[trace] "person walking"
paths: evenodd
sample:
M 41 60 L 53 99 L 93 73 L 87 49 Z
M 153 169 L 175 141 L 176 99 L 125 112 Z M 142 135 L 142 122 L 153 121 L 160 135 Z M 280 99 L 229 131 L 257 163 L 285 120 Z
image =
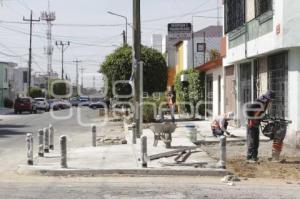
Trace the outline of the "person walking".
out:
M 168 104 L 170 111 L 172 123 L 175 123 L 175 105 L 176 97 L 172 87 L 168 87 L 168 92 L 167 96 Z
M 248 122 L 247 123 L 247 160 L 249 163 L 253 163 L 258 161 L 259 136 L 259 127 L 262 119 L 265 113 L 270 106 L 272 101 L 275 97 L 275 93 L 273 91 L 269 90 L 264 94 L 257 99 L 256 98 L 255 102 L 247 106 L 247 110 L 246 110 Z

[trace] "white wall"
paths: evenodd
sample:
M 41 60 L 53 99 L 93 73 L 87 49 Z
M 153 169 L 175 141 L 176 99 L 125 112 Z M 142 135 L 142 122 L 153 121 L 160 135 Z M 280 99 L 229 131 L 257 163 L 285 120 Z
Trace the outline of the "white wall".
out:
M 300 45 L 300 33 L 299 35 L 300 29 L 300 11 L 299 13 L 300 7 L 300 1 L 298 0 L 280 0 L 281 3 L 282 1 L 283 11 L 283 25 L 282 23 L 283 29 L 283 34 L 284 38 L 283 43 L 284 47 L 288 48 L 291 47 L 299 47 Z
M 220 106 L 221 115 L 224 111 L 224 90 L 223 71 L 223 67 L 218 67 L 220 68 L 210 70 L 205 73 L 208 74 L 213 74 L 213 117 L 215 117 L 219 115 L 218 111 L 219 109 L 218 100 L 219 102 L 219 97 L 221 98 L 221 103 L 220 101 L 221 107 Z M 222 96 L 218 96 L 218 78 L 220 74 L 221 76 L 221 95 Z
M 289 39 L 286 38 L 287 34 L 285 33 L 288 29 L 290 30 L 295 29 L 294 34 L 297 34 L 296 30 L 298 30 L 297 27 L 298 25 L 300 31 L 300 24 L 294 25 L 296 24 L 290 24 L 296 26 L 294 27 L 284 24 L 288 21 L 282 19 L 288 15 L 283 15 L 284 11 L 282 6 L 286 4 L 286 0 L 273 0 L 273 31 L 269 33 L 257 38 L 247 42 L 247 54 L 245 51 L 245 43 L 235 47 L 229 49 L 229 41 L 227 36 L 227 54 L 223 61 L 224 61 L 224 65 L 229 65 L 247 58 L 256 57 L 256 56 L 265 54 L 282 49 L 288 47 L 286 44 Z M 294 3 L 299 11 L 300 7 L 297 7 L 300 3 L 300 1 L 292 0 L 287 0 L 294 2 Z M 291 18 L 297 16 L 298 11 L 295 11 L 295 13 L 289 15 L 292 15 Z M 300 45 L 300 34 L 296 37 L 293 37 L 294 40 L 298 38 L 299 43 Z M 280 27 L 280 32 L 278 35 L 276 32 L 277 27 Z M 248 6 L 252 6 L 251 2 Z M 285 12 L 291 12 L 286 10 L 285 10 Z M 248 10 L 252 10 L 250 7 Z M 250 18 L 250 14 L 248 13 L 248 14 Z M 293 45 L 295 46 L 295 42 Z M 250 1 L 252 0 L 247 0 Z
M 28 71 L 28 69 L 26 68 L 16 68 L 14 71 L 15 90 L 16 95 L 17 94 L 26 95 L 27 89 L 27 83 L 23 83 L 23 73 L 24 71 Z
M 288 119 L 292 120 L 292 124 L 289 126 L 289 130 L 287 136 L 287 141 L 292 145 L 296 144 L 297 141 L 300 146 L 300 137 L 297 138 L 297 135 L 300 136 L 300 105 L 299 101 L 300 97 L 300 48 L 294 48 L 289 51 L 288 60 L 289 64 L 288 79 Z

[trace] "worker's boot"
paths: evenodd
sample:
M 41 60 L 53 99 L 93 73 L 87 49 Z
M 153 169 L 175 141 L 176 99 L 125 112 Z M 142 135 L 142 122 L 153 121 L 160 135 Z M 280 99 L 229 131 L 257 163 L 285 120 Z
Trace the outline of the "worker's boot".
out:
M 273 151 L 272 154 L 272 162 L 279 162 L 279 160 L 280 152 L 277 152 Z

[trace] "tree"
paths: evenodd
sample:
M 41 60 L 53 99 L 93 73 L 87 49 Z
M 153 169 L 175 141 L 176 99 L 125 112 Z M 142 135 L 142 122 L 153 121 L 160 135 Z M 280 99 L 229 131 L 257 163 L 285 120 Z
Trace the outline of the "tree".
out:
M 29 96 L 33 98 L 44 97 L 44 93 L 43 92 L 40 88 L 34 87 L 33 86 L 30 90 Z
M 151 94 L 155 92 L 165 92 L 167 85 L 167 68 L 165 60 L 162 54 L 155 50 L 144 46 L 142 46 L 141 55 L 141 59 L 143 62 L 143 71 L 144 79 L 143 77 L 144 92 Z M 112 54 L 108 55 L 103 63 L 102 63 L 100 71 L 101 73 L 105 74 L 108 80 L 108 97 L 112 97 L 112 86 L 113 82 L 121 80 L 129 80 L 131 76 L 132 72 L 132 48 L 128 44 L 115 50 Z M 119 94 L 126 94 L 130 93 L 131 87 L 128 85 L 121 85 L 121 84 L 116 87 L 116 92 Z
M 205 101 L 205 73 L 203 72 L 198 72 L 191 69 L 186 71 L 181 71 L 180 73 L 176 75 L 175 79 L 174 88 L 175 86 L 176 97 L 178 102 L 187 102 L 192 103 L 194 107 L 195 107 L 199 101 Z M 205 105 L 203 104 L 199 107 L 199 111 L 198 114 L 203 115 L 204 113 Z M 181 75 L 184 75 L 183 74 L 187 75 L 187 81 L 185 82 L 181 82 Z M 189 106 L 184 106 L 185 111 L 189 112 L 191 111 Z
M 59 79 L 52 79 L 49 84 L 50 86 L 50 96 L 47 97 L 51 98 L 49 97 L 54 97 L 55 95 L 58 96 L 63 96 L 69 93 L 69 87 L 66 82 L 62 82 L 59 80 L 58 82 L 54 82 L 58 80 Z

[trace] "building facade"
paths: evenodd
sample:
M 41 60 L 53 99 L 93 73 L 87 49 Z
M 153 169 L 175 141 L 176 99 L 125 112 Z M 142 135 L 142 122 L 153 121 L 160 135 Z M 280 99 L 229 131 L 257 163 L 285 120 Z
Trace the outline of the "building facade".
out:
M 0 62 L 0 107 L 3 107 L 4 105 L 4 101 L 6 98 L 12 100 L 15 98 L 14 81 L 13 73 L 14 69 L 17 65 L 17 64 L 10 62 Z
M 300 106 L 298 102 L 300 95 L 300 36 L 297 34 L 300 29 L 298 10 L 300 9 L 300 2 L 295 0 L 225 0 L 224 3 L 224 19 L 226 42 L 224 42 L 226 47 L 226 57 L 223 59 L 225 75 L 225 110 L 231 109 L 235 111 L 238 117 L 237 126 L 245 126 L 246 120 L 243 113 L 244 111 L 243 107 L 245 103 L 252 101 L 268 90 L 273 90 L 276 94 L 276 98 L 273 102 L 271 107 L 268 113 L 274 116 L 291 119 L 293 123 L 289 126 L 289 131 L 287 137 L 291 144 L 300 144 Z

